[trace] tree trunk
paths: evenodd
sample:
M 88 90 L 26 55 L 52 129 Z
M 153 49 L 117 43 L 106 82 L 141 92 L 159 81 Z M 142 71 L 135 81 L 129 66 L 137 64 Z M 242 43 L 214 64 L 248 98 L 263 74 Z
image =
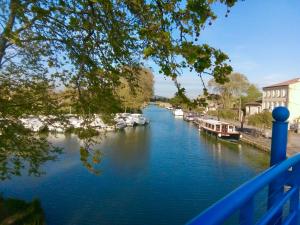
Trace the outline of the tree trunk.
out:
M 12 32 L 15 21 L 16 13 L 17 10 L 19 5 L 19 0 L 11 0 L 10 3 L 9 11 L 9 16 L 4 29 L 0 36 L 0 69 L 2 68 L 4 56 L 5 56 L 6 50 L 8 46 L 8 38 L 7 38 L 10 34 Z

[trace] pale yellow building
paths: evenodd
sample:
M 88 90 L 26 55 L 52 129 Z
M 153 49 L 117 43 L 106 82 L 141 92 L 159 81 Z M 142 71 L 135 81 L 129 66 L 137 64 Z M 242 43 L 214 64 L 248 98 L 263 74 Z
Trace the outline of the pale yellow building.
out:
M 245 110 L 246 116 L 248 116 L 260 113 L 262 112 L 262 105 L 261 101 L 257 101 L 255 102 L 250 102 L 246 104 L 245 105 Z
M 291 124 L 300 122 L 300 78 L 290 80 L 265 87 L 263 87 L 263 94 L 262 109 L 272 111 L 275 107 L 280 106 L 285 106 L 289 109 L 290 113 L 289 121 L 290 123 Z

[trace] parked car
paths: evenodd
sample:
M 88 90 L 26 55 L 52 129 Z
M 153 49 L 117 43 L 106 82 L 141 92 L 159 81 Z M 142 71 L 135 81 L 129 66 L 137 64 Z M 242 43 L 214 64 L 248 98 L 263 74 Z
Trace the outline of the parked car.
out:
M 295 123 L 296 124 L 291 124 L 290 127 L 290 131 L 297 133 L 299 132 L 299 124 Z

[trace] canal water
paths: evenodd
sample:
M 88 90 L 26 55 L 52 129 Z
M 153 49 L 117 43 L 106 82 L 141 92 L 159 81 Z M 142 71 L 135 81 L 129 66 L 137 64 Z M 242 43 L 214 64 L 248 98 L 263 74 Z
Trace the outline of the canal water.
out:
M 41 168 L 43 173 L 38 177 L 28 176 L 26 171 L 22 171 L 22 176 L 15 176 L 1 182 L 0 192 L 4 198 L 13 198 L 28 201 L 35 199 L 39 200 L 46 216 L 46 225 L 90 225 L 103 224 L 118 225 L 124 224 L 133 225 L 184 224 L 203 210 L 241 184 L 254 176 L 267 167 L 269 158 L 267 154 L 249 146 L 218 141 L 214 138 L 199 134 L 198 130 L 192 123 L 188 123 L 179 118 L 175 118 L 170 111 L 153 106 L 149 106 L 144 111 L 145 116 L 151 121 L 149 126 L 143 127 L 127 128 L 123 131 L 107 134 L 96 147 L 84 153 L 79 148 L 83 143 L 74 136 L 68 136 L 60 135 L 49 138 L 53 144 L 64 148 L 63 153 L 54 161 L 47 161 Z

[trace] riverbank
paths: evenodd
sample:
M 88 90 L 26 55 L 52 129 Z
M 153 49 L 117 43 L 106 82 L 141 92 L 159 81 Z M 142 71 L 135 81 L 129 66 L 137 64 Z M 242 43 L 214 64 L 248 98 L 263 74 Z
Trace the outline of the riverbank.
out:
M 242 138 L 241 136 L 240 141 L 247 144 L 255 147 L 259 149 L 269 153 L 271 149 L 271 140 L 263 137 L 256 137 L 249 135 L 244 132 L 239 132 L 242 134 Z
M 219 120 L 232 124 L 233 124 L 242 135 L 240 139 L 240 141 L 244 143 L 255 147 L 261 150 L 269 153 L 271 150 L 271 137 L 270 139 L 271 134 L 271 130 L 269 129 L 268 129 L 264 132 L 268 135 L 262 136 L 259 128 L 244 124 L 242 130 L 240 122 L 236 121 L 221 119 Z
M 226 122 L 234 124 L 237 127 L 241 133 L 243 137 L 240 139 L 245 143 L 267 152 L 270 153 L 271 149 L 271 144 L 272 130 L 270 129 L 266 129 L 265 132 L 266 136 L 262 136 L 259 128 L 247 125 L 246 126 L 245 124 L 243 129 L 240 128 L 240 123 L 236 121 L 235 122 L 227 120 Z M 288 134 L 287 153 L 287 157 L 290 157 L 300 152 L 300 134 L 289 131 Z M 222 121 L 226 121 L 225 120 L 221 119 Z
M 238 122 L 226 121 L 228 120 L 221 119 L 222 122 L 233 124 L 241 134 L 240 142 L 241 142 L 254 147 L 258 149 L 269 153 L 271 149 L 271 139 L 267 137 L 264 137 L 258 134 L 257 130 L 252 127 L 250 128 L 246 126 L 242 129 L 240 127 Z M 199 113 L 192 111 L 186 112 L 185 110 L 184 115 L 185 116 L 189 114 L 189 115 L 193 115 L 193 117 L 200 117 Z M 167 108 L 168 107 L 164 104 L 158 104 L 158 106 L 165 108 Z
M 13 176 L 9 180 L 1 181 L 0 190 L 4 198 L 15 198 L 22 199 L 28 202 L 38 198 L 44 211 L 47 224 L 75 224 L 79 225 L 94 224 L 113 224 L 117 225 L 140 224 L 154 225 L 163 224 L 182 225 L 215 202 L 268 167 L 268 155 L 251 146 L 220 142 L 206 135 L 199 135 L 198 129 L 192 124 L 176 118 L 168 111 L 152 105 L 144 109 L 144 116 L 151 121 L 151 126 L 138 126 L 119 132 L 112 132 L 104 137 L 99 137 L 99 141 L 94 148 L 87 151 L 80 151 L 83 142 L 75 135 L 53 135 L 50 143 L 65 150 L 55 160 L 50 158 L 45 164 L 39 164 L 41 173 L 38 177 L 28 176 L 27 168 L 20 167 L 22 170 L 17 178 Z M 35 151 L 18 161 L 25 165 L 41 160 Z M 8 160 L 14 160 L 16 156 L 12 155 Z M 157 208 L 157 199 L 161 200 Z
M 109 124 L 105 123 L 101 116 L 96 114 L 92 115 L 87 118 L 79 115 L 73 114 L 69 114 L 65 115 L 61 118 L 54 116 L 30 116 L 25 118 L 21 118 L 20 121 L 24 127 L 34 132 L 43 132 L 66 133 L 72 133 L 77 130 L 94 130 L 97 132 L 106 132 L 118 130 L 123 129 L 128 126 L 131 127 L 138 125 L 145 125 L 149 123 L 149 121 L 142 114 L 118 113 L 113 120 Z

